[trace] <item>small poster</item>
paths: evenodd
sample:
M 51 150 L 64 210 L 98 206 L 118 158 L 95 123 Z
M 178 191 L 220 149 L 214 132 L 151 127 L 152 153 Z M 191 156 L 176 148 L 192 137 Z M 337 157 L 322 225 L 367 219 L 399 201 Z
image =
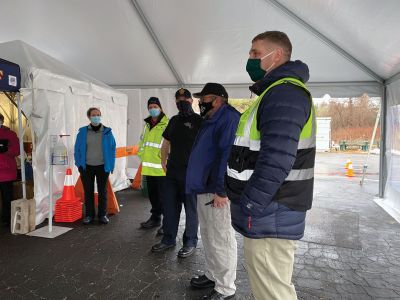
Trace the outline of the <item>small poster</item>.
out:
M 8 77 L 9 81 L 9 85 L 12 86 L 17 87 L 17 77 L 15 76 L 9 75 Z

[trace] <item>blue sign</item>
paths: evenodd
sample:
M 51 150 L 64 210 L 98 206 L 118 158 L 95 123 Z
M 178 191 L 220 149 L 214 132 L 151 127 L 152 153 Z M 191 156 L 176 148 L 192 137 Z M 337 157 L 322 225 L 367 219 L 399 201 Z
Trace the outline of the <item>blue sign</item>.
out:
M 21 86 L 21 77 L 20 68 L 17 64 L 4 60 L 0 58 L 0 91 L 11 92 L 18 92 Z

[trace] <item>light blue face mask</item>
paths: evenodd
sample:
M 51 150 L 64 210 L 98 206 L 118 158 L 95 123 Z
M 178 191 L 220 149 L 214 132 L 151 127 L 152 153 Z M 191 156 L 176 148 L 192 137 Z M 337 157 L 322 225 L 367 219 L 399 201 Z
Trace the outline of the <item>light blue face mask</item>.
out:
M 154 118 L 159 116 L 161 112 L 162 111 L 158 108 L 152 108 L 148 110 L 150 111 L 149 112 L 150 116 Z
M 101 116 L 92 116 L 91 118 L 90 116 L 90 120 L 92 124 L 96 126 L 100 124 L 101 122 Z

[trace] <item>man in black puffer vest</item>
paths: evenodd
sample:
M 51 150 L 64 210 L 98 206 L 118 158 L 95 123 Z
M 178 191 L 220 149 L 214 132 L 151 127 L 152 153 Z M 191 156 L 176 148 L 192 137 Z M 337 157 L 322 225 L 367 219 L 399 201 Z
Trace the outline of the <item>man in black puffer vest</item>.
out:
M 304 234 L 306 211 L 311 208 L 313 193 L 315 150 L 315 117 L 311 96 L 305 85 L 309 78 L 308 66 L 300 61 L 290 61 L 292 46 L 285 32 L 271 31 L 257 35 L 253 40 L 246 69 L 255 84 L 250 87 L 251 91 L 259 96 L 254 103 L 241 117 L 229 160 L 226 179 L 227 193 L 232 203 L 231 208 L 232 223 L 235 230 L 244 235 L 244 249 L 247 268 L 253 293 L 256 299 L 282 299 L 286 300 L 297 299 L 295 288 L 291 281 L 293 272 L 294 254 L 296 247 L 295 240 L 299 240 Z

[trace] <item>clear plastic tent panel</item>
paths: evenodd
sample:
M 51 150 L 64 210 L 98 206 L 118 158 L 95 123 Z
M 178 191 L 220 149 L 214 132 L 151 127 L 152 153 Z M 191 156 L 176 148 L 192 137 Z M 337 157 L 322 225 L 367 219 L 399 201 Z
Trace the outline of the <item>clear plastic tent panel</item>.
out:
M 384 202 L 386 206 L 393 210 L 396 215 L 400 218 L 400 80 L 398 80 L 388 85 L 387 90 L 388 107 L 387 124 L 387 147 L 386 154 L 387 178 Z

